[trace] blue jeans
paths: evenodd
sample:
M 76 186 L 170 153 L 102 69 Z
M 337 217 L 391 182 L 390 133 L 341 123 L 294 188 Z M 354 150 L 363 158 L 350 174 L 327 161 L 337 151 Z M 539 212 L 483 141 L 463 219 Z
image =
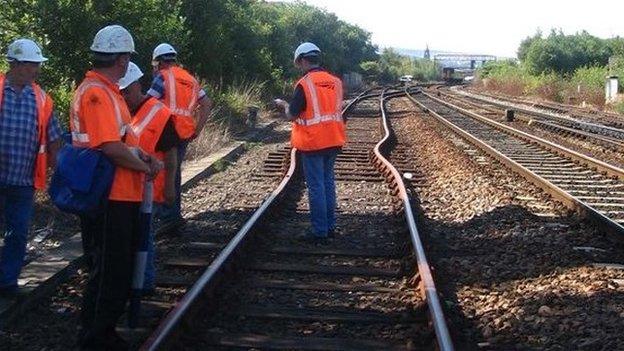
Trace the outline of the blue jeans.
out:
M 335 211 L 336 205 L 336 196 L 334 172 L 334 165 L 338 151 L 333 150 L 317 154 L 308 154 L 302 153 L 303 168 L 308 191 L 311 222 L 314 235 L 321 237 L 326 237 L 329 231 L 334 230 L 336 225 Z
M 4 208 L 4 219 L 6 226 L 6 230 L 4 238 L 4 247 L 1 254 L 0 261 L 0 287 L 5 288 L 17 288 L 17 281 L 22 268 L 25 255 L 29 228 L 34 206 L 34 188 L 31 186 L 22 186 L 0 185 L 0 202 Z
M 177 147 L 177 164 L 175 184 L 176 188 L 176 197 L 175 202 L 172 206 L 168 206 L 164 205 L 162 207 L 158 212 L 158 217 L 163 221 L 176 221 L 182 218 L 181 211 L 181 166 L 185 156 L 189 142 L 187 141 L 182 141 Z

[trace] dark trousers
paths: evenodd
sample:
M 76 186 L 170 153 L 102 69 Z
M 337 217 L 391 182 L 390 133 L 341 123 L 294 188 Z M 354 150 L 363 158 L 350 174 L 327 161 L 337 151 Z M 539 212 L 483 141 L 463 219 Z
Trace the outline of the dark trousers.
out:
M 0 260 L 0 288 L 9 289 L 17 289 L 18 279 L 21 271 L 25 256 L 30 222 L 34 207 L 34 188 L 31 186 L 16 186 L 0 184 L 0 207 L 4 208 L 3 215 L 6 226 L 6 230 L 4 238 L 4 246 L 1 251 Z
M 94 217 L 80 217 L 81 236 L 84 260 L 89 273 L 95 264 L 95 259 L 94 255 L 95 251 L 95 238 L 104 234 L 94 234 L 104 230 L 105 220 L 105 213 L 101 213 L 101 215 Z
M 94 348 L 105 347 L 108 337 L 113 332 L 118 320 L 123 313 L 129 296 L 133 273 L 134 255 L 138 245 L 140 231 L 139 212 L 140 203 L 109 201 L 103 215 L 93 219 L 81 218 L 82 239 L 89 270 L 89 278 L 84 292 L 81 319 L 82 330 L 81 339 L 81 346 L 88 348 Z
M 182 219 L 181 204 L 181 167 L 184 160 L 189 143 L 189 141 L 182 141 L 177 147 L 177 163 L 175 183 L 176 196 L 175 203 L 171 206 L 164 205 L 160 206 L 156 213 L 156 216 L 163 221 L 177 221 Z

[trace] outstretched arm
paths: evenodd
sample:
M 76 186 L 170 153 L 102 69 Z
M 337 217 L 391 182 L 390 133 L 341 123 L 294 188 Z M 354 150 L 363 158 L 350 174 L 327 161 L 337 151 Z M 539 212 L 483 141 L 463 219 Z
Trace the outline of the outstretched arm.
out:
M 199 100 L 198 117 L 196 129 L 196 135 L 200 135 L 207 122 L 209 117 L 212 110 L 213 104 L 212 100 L 208 96 L 204 96 L 203 98 Z

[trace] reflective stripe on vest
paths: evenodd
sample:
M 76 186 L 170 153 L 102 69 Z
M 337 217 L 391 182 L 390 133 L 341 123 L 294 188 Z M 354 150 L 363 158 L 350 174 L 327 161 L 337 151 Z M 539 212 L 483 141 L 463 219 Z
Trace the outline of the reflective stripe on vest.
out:
M 131 125 L 133 132 L 139 139 L 139 146 L 146 152 L 153 155 L 159 160 L 164 161 L 165 153 L 156 151 L 157 145 L 171 115 L 171 111 L 164 104 L 151 96 L 139 109 L 133 117 Z M 165 183 L 164 174 L 165 170 L 161 170 L 152 181 L 146 182 L 144 193 L 142 209 L 146 211 L 150 210 L 148 205 L 152 202 L 164 202 L 164 187 Z M 148 195 L 148 191 L 152 186 L 152 193 Z
M 196 81 L 193 81 L 190 98 L 186 106 L 178 106 L 182 104 L 182 102 L 178 101 L 178 93 L 176 87 L 176 78 L 174 74 L 174 68 L 163 70 L 163 78 L 165 81 L 165 85 L 166 89 L 165 93 L 168 97 L 165 102 L 174 115 L 186 117 L 193 117 L 193 112 L 198 100 L 198 93 L 199 87 Z
M 298 118 L 294 120 L 294 122 L 302 126 L 309 126 L 325 122 L 333 121 L 336 122 L 343 122 L 343 120 L 342 113 L 336 113 L 338 114 L 328 115 L 321 115 L 314 117 L 310 119 L 304 119 Z
M 37 114 L 38 142 L 39 144 L 35 160 L 33 181 L 35 189 L 41 190 L 45 188 L 45 184 L 47 180 L 47 129 L 53 108 L 53 102 L 48 97 L 38 84 L 32 82 L 32 88 L 35 95 L 36 110 Z M 3 96 L 5 80 L 5 76 L 0 74 L 0 108 L 1 108 Z
M 346 140 L 345 126 L 340 108 L 342 104 L 342 84 L 340 80 L 329 73 L 324 71 L 311 71 L 298 81 L 295 86 L 301 88 L 305 96 L 306 107 L 296 117 L 293 122 L 291 137 L 291 146 L 303 151 L 312 151 L 343 146 Z
M 141 119 L 138 125 L 132 125 L 131 127 L 133 131 L 136 136 L 140 137 L 145 128 L 153 119 L 160 110 L 165 106 L 163 103 L 159 102 L 152 106 L 148 113 L 145 117 Z
M 303 118 L 298 118 L 293 121 L 296 123 L 303 126 L 309 126 L 325 122 L 343 122 L 342 111 L 341 113 L 342 103 L 342 90 L 340 89 L 340 85 L 336 85 L 335 89 L 336 95 L 336 113 L 328 115 L 321 115 L 317 93 L 313 82 L 309 75 L 306 75 L 303 80 L 307 86 L 311 99 L 310 104 L 311 102 L 314 117 L 305 119 Z
M 87 90 L 94 87 L 102 88 L 108 95 L 114 107 L 115 115 L 119 128 L 120 137 L 123 137 L 126 133 L 126 126 L 123 122 L 121 114 L 121 108 L 118 103 L 117 99 L 115 99 L 114 95 L 107 86 L 99 82 L 91 80 L 93 81 L 86 81 L 81 84 L 76 91 L 70 113 L 71 114 L 70 118 L 72 141 L 79 144 L 81 146 L 87 146 L 90 141 L 89 134 L 81 132 L 79 110 L 82 97 Z

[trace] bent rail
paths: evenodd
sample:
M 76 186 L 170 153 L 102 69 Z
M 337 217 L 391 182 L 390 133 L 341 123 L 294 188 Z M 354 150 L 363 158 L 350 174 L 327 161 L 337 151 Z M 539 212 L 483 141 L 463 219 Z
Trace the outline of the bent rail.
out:
M 385 102 L 388 98 L 405 95 L 405 92 L 393 93 L 386 95 L 384 90 L 380 97 L 380 107 L 382 115 L 382 121 L 385 134 L 384 138 L 375 146 L 374 150 L 375 164 L 382 174 L 387 178 L 392 189 L 397 192 L 396 196 L 400 198 L 403 204 L 407 224 L 409 228 L 410 235 L 417 261 L 418 269 L 421 281 L 421 293 L 425 296 L 432 322 L 434 328 L 439 349 L 445 351 L 452 351 L 454 348 L 447 325 L 424 249 L 418 230 L 404 182 L 398 171 L 385 157 L 380 150 L 390 139 L 391 134 L 385 109 Z
M 289 168 L 281 182 L 278 186 L 261 205 L 214 260 L 211 264 L 183 297 L 167 315 L 140 348 L 143 351 L 152 351 L 160 349 L 166 345 L 170 345 L 172 336 L 176 331 L 187 316 L 192 307 L 203 294 L 216 286 L 221 275 L 225 274 L 226 268 L 234 259 L 235 254 L 239 251 L 251 231 L 258 221 L 267 211 L 287 186 L 295 173 L 296 165 L 296 156 L 297 148 L 292 148 L 290 156 L 290 163 Z M 347 112 L 356 102 L 366 97 L 370 89 L 360 94 L 344 107 L 343 114 Z

